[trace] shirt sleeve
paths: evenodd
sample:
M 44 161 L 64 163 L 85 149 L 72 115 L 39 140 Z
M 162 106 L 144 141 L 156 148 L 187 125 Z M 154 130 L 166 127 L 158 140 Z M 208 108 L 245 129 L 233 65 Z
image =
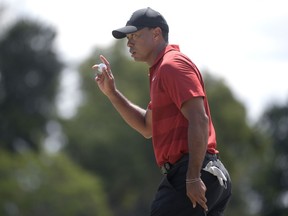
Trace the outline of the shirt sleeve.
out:
M 150 101 L 147 106 L 147 110 L 152 110 L 152 102 Z
M 164 66 L 161 69 L 161 77 L 162 85 L 165 91 L 176 105 L 180 110 L 183 103 L 189 99 L 193 97 L 204 97 L 205 95 L 203 83 L 201 75 L 199 71 L 195 65 L 191 62 L 185 59 L 181 58 L 176 58 L 171 62 L 162 65 Z

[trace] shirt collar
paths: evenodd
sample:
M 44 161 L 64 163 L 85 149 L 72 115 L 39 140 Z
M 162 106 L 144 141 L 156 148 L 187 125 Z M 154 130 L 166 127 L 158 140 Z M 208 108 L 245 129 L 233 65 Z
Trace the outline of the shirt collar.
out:
M 149 76 L 151 76 L 151 72 L 155 70 L 152 69 L 156 68 L 156 67 L 159 63 L 160 61 L 166 53 L 167 53 L 174 50 L 175 51 L 180 51 L 179 45 L 171 44 L 170 44 L 166 46 L 158 55 L 153 64 L 149 69 L 150 73 L 149 72 Z
M 149 68 L 151 68 L 158 64 L 159 62 L 167 52 L 174 50 L 176 51 L 180 51 L 179 45 L 171 44 L 170 44 L 166 46 L 158 55 L 152 66 Z

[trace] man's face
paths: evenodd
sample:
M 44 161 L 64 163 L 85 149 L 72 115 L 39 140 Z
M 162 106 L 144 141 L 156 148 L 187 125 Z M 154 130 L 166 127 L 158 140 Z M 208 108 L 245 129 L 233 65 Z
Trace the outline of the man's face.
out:
M 129 48 L 129 52 L 131 53 L 131 57 L 136 61 L 140 61 L 147 62 L 151 61 L 151 58 L 153 58 L 153 51 L 155 47 L 156 44 L 154 39 L 155 39 L 154 29 L 152 28 L 144 28 L 134 33 L 128 34 L 127 35 L 127 45 Z

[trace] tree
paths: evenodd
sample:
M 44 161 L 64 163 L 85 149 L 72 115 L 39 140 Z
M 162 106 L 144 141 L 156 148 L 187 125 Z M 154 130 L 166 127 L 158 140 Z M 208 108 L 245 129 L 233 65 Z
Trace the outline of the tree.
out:
M 0 132 L 0 146 L 11 151 L 19 151 L 24 148 L 29 148 L 35 150 L 39 150 L 39 145 L 45 136 L 45 126 L 47 122 L 54 114 L 54 98 L 57 92 L 58 82 L 58 76 L 64 65 L 58 59 L 53 46 L 53 42 L 56 34 L 53 29 L 42 23 L 38 23 L 30 20 L 19 20 L 0 37 Z
M 258 130 L 259 130 L 266 134 L 270 140 L 269 150 L 266 155 L 266 159 L 262 161 L 262 165 L 259 170 L 258 173 L 255 177 L 254 188 L 257 193 L 259 201 L 259 215 L 266 216 L 286 216 L 288 211 L 288 162 L 288 101 L 286 104 L 280 105 L 275 104 L 268 108 L 264 113 L 257 125 Z
M 84 171 L 76 164 L 72 162 L 69 158 L 62 154 L 50 155 L 33 153 L 17 154 L 1 150 L 0 153 L 0 189 L 1 193 L 0 200 L 0 215 L 47 216 L 76 216 L 80 215 L 85 216 L 111 216 L 111 212 L 107 206 L 106 196 L 102 188 L 102 183 L 99 178 Z
M 60 216 L 87 215 L 112 216 L 107 204 L 106 195 L 103 190 L 100 177 L 83 170 L 63 154 L 49 155 L 42 148 L 45 139 L 49 130 L 50 122 L 57 122 L 54 99 L 58 91 L 58 77 L 64 65 L 58 60 L 53 43 L 56 34 L 53 29 L 42 23 L 38 23 L 31 20 L 22 20 L 17 22 L 5 32 L 1 32 L 0 41 L 0 195 L 0 215 L 38 215 L 51 215 Z

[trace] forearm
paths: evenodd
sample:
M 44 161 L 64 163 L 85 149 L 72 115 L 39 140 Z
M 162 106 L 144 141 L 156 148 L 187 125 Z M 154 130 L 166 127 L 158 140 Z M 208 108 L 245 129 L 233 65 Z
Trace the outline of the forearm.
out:
M 150 137 L 151 132 L 147 126 L 146 119 L 145 121 L 146 110 L 143 109 L 129 101 L 123 94 L 117 90 L 112 94 L 108 95 L 107 96 L 115 108 L 128 125 L 129 125 L 134 129 L 140 133 L 146 138 Z
M 189 164 L 187 174 L 187 179 L 192 179 L 199 178 L 204 158 L 207 150 L 208 136 L 208 119 L 205 117 L 201 118 L 197 122 L 191 123 L 189 124 L 188 133 L 188 137 L 189 159 Z

